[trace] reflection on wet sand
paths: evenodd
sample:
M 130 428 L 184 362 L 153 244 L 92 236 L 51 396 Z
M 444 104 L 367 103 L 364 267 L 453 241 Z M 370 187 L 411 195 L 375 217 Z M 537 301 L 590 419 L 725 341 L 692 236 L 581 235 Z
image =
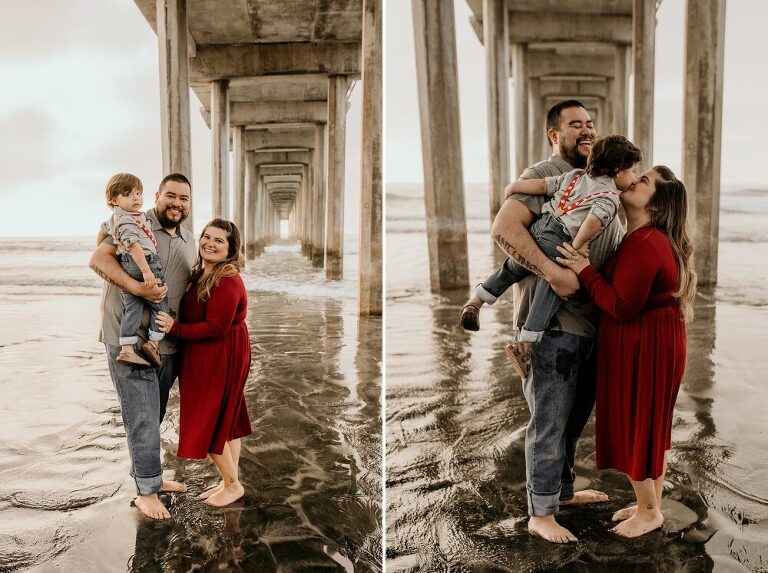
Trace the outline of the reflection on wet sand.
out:
M 18 332 L 0 332 L 0 361 L 3 365 L 2 386 L 19 396 L 11 408 L 11 421 L 0 421 L 0 516 L 0 570 L 60 571 L 381 571 L 381 444 L 380 440 L 381 318 L 358 318 L 356 303 L 342 287 L 331 287 L 293 250 L 264 255 L 249 271 L 249 327 L 253 349 L 253 365 L 245 390 L 254 433 L 243 441 L 240 476 L 246 491 L 244 498 L 225 509 L 211 509 L 194 497 L 216 481 L 216 473 L 209 460 L 181 460 L 175 457 L 178 421 L 178 396 L 174 390 L 162 428 L 165 477 L 186 482 L 189 494 L 160 494 L 174 518 L 166 522 L 150 521 L 128 506 L 135 492 L 128 471 L 125 437 L 102 349 L 95 339 L 98 300 L 94 295 L 78 297 L 8 297 L 29 307 L 10 318 L 39 316 L 39 332 L 17 345 Z M 305 294 L 281 294 L 280 285 L 296 287 L 295 273 L 303 273 Z M 22 376 L 38 384 L 24 384 Z M 271 289 L 258 290 L 265 281 Z
M 175 522 L 165 529 L 149 524 L 138 528 L 132 568 L 138 571 L 160 566 L 182 571 L 195 565 L 224 567 L 228 570 L 259 571 L 339 570 L 369 571 L 380 570 L 380 543 L 378 407 L 379 397 L 378 361 L 367 360 L 381 345 L 374 326 L 378 319 L 361 319 L 363 342 L 358 334 L 358 352 L 366 356 L 358 360 L 357 377 L 346 374 L 339 368 L 345 341 L 343 306 L 339 301 L 292 300 L 274 293 L 257 292 L 252 294 L 249 311 L 254 365 L 245 391 L 255 433 L 244 441 L 240 468 L 246 492 L 243 501 L 221 511 L 209 511 L 190 496 L 175 496 Z M 215 484 L 217 477 L 207 461 L 179 461 L 178 476 L 191 476 L 186 482 L 194 495 Z
M 523 442 L 528 413 L 519 378 L 514 375 L 502 348 L 512 336 L 511 301 L 501 301 L 492 309 L 482 310 L 481 333 L 469 335 L 458 326 L 458 318 L 466 293 L 435 295 L 410 291 L 387 301 L 387 571 L 710 571 L 721 565 L 731 571 L 764 570 L 768 557 L 768 501 L 765 497 L 766 447 L 745 442 L 732 430 L 735 423 L 755 436 L 764 431 L 764 419 L 756 408 L 741 419 L 741 406 L 759 396 L 757 387 L 746 388 L 740 403 L 733 403 L 725 388 L 734 378 L 726 348 L 715 344 L 717 332 L 724 332 L 731 345 L 739 343 L 731 338 L 740 328 L 759 339 L 767 309 L 746 309 L 726 305 L 716 310 L 713 293 L 704 292 L 697 304 L 697 320 L 689 327 L 689 362 L 674 422 L 673 445 L 665 490 L 664 529 L 628 543 L 610 532 L 612 513 L 635 500 L 627 479 L 616 471 L 596 471 L 594 460 L 594 423 L 587 425 L 577 453 L 577 489 L 594 488 L 611 495 L 610 503 L 562 510 L 557 519 L 581 540 L 576 545 L 556 546 L 529 535 L 525 528 L 527 520 Z M 742 357 L 754 363 L 760 354 L 744 346 Z M 735 329 L 728 319 L 736 313 L 741 323 Z M 429 336 L 406 335 L 418 331 Z

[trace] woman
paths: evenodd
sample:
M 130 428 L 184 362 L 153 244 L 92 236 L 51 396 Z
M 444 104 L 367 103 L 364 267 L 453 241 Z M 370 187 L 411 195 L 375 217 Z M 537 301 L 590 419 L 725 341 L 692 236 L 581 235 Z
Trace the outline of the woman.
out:
M 243 264 L 241 235 L 234 223 L 221 219 L 215 219 L 206 225 L 200 236 L 198 261 L 192 269 L 191 283 L 180 304 L 178 322 L 164 312 L 158 315 L 159 328 L 183 341 L 179 376 L 180 400 L 179 457 L 197 459 L 211 457 L 221 477 L 221 483 L 198 497 L 210 505 L 218 507 L 228 505 L 244 495 L 244 489 L 239 481 L 238 468 L 241 444 L 239 439 L 252 433 L 245 401 L 244 388 L 251 362 L 249 335 L 246 324 L 247 298 L 243 282 L 239 274 Z
M 612 530 L 625 537 L 637 537 L 662 526 L 663 518 L 660 509 L 666 463 L 666 452 L 671 448 L 671 430 L 673 410 L 686 363 L 686 342 L 685 321 L 691 317 L 696 281 L 691 258 L 693 248 L 686 229 L 687 200 L 685 187 L 666 166 L 657 166 L 644 173 L 636 184 L 619 196 L 627 216 L 627 234 L 616 252 L 598 273 L 589 263 L 589 259 L 566 243 L 559 251 L 564 255 L 557 261 L 578 273 L 581 283 L 602 311 L 597 336 L 596 450 L 598 469 L 615 468 L 629 476 L 638 504 L 615 513 L 614 521 L 625 520 Z

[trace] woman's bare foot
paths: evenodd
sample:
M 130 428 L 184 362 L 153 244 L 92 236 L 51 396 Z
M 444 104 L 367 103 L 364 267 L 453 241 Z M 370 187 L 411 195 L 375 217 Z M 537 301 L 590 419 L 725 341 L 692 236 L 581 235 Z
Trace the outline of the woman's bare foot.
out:
M 171 480 L 163 480 L 162 489 L 163 492 L 176 492 L 183 493 L 187 491 L 187 486 L 179 482 Z
M 609 497 L 605 493 L 595 490 L 588 489 L 575 492 L 573 498 L 569 500 L 562 500 L 559 502 L 561 506 L 574 505 L 582 505 L 592 503 L 600 503 L 609 501 Z
M 528 531 L 533 535 L 539 536 L 547 541 L 554 543 L 562 543 L 577 542 L 578 540 L 571 532 L 557 523 L 553 514 L 542 517 L 538 517 L 534 516 L 529 519 L 528 526 Z
M 244 489 L 240 483 L 236 482 L 235 484 L 228 487 L 225 487 L 216 493 L 213 494 L 203 502 L 214 507 L 222 507 L 232 503 L 244 496 Z
M 150 518 L 155 520 L 170 519 L 171 515 L 159 499 L 157 494 L 150 494 L 148 495 L 140 495 L 135 498 L 132 503 L 141 513 Z
M 635 513 L 637 509 L 637 505 L 633 505 L 617 511 L 613 514 L 612 519 L 614 522 L 627 520 L 632 517 Z
M 634 538 L 648 533 L 661 527 L 663 523 L 664 519 L 661 513 L 657 511 L 653 513 L 645 512 L 634 512 L 636 513 L 610 530 L 623 537 Z
M 213 494 L 217 493 L 222 490 L 224 487 L 223 481 L 215 486 L 205 491 L 196 497 L 199 500 L 205 500 L 212 496 Z

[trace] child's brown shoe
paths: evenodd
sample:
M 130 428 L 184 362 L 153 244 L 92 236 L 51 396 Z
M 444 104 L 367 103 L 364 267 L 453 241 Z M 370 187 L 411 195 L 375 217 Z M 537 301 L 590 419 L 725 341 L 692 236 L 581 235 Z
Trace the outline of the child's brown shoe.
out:
M 515 371 L 520 377 L 523 380 L 527 378 L 530 361 L 530 352 L 525 352 L 518 347 L 518 344 L 506 344 L 505 351 L 512 364 Z
M 468 303 L 463 307 L 460 321 L 461 325 L 465 330 L 474 331 L 479 331 L 479 314 L 480 310 L 476 304 Z
M 128 366 L 150 366 L 150 363 L 145 360 L 138 355 L 134 352 L 126 351 L 122 350 L 116 359 L 118 363 Z
M 152 364 L 156 367 L 162 366 L 162 359 L 157 347 L 151 342 L 147 342 L 142 345 L 142 350 Z

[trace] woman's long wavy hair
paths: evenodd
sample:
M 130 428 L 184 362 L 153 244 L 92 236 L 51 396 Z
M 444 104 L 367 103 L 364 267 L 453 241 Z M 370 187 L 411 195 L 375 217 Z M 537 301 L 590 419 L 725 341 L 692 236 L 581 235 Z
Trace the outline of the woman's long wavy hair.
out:
M 207 275 L 203 276 L 204 270 L 204 264 L 199 251 L 197 261 L 192 270 L 190 284 L 198 284 L 198 300 L 203 301 L 208 300 L 212 289 L 217 286 L 221 278 L 236 275 L 244 268 L 244 259 L 241 234 L 238 228 L 233 222 L 219 218 L 215 218 L 206 225 L 201 232 L 200 239 L 210 226 L 227 232 L 228 248 L 227 258 L 217 263 Z
M 697 276 L 693 266 L 693 257 L 694 245 L 689 235 L 687 223 L 687 192 L 683 183 L 677 179 L 672 171 L 667 166 L 659 165 L 652 168 L 657 174 L 655 182 L 655 192 L 648 204 L 647 208 L 650 214 L 652 224 L 666 234 L 672 246 L 679 268 L 679 282 L 678 289 L 674 295 L 680 302 L 681 313 L 686 322 L 693 318 L 693 304 L 696 293 Z

